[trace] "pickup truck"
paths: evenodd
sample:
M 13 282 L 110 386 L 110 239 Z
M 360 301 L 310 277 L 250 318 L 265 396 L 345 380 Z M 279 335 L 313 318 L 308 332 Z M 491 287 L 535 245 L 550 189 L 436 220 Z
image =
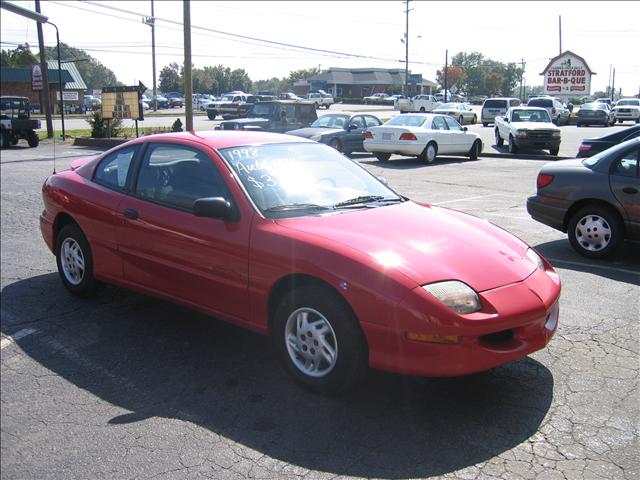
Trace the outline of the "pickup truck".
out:
M 209 119 L 214 120 L 219 114 L 224 116 L 223 109 L 227 112 L 226 115 L 236 115 L 240 109 L 236 105 L 245 104 L 242 109 L 244 115 L 251 108 L 252 104 L 247 105 L 247 100 L 250 95 L 243 93 L 230 93 L 222 96 L 222 97 L 219 101 L 210 103 L 207 107 L 206 111 Z
M 263 131 L 282 133 L 292 130 L 307 127 L 317 119 L 317 115 L 315 105 L 308 101 L 275 100 L 255 103 L 246 118 L 224 121 L 215 129 L 220 130 L 240 130 Z
M 317 109 L 322 106 L 326 109 L 329 109 L 334 102 L 334 100 L 332 96 L 328 94 L 314 93 L 309 93 L 306 99 L 314 103 Z
M 431 112 L 440 105 L 433 95 L 417 95 L 410 99 L 403 98 L 397 99 L 394 103 L 394 110 L 398 110 L 402 113 L 409 112 Z
M 546 108 L 517 106 L 509 108 L 504 116 L 495 116 L 495 138 L 496 144 L 499 148 L 507 141 L 510 153 L 516 153 L 521 149 L 548 149 L 551 155 L 558 155 L 561 139 L 561 131 L 551 120 Z
M 372 95 L 364 97 L 363 99 L 365 104 L 373 104 L 388 103 L 392 101 L 389 97 L 391 96 L 385 93 L 376 93 Z

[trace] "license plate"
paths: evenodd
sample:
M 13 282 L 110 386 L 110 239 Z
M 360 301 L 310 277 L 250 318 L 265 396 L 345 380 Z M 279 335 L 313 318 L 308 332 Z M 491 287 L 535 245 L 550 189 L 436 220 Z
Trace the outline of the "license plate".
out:
M 391 140 L 392 138 L 392 134 L 390 133 L 383 133 L 382 135 L 382 139 L 385 140 Z

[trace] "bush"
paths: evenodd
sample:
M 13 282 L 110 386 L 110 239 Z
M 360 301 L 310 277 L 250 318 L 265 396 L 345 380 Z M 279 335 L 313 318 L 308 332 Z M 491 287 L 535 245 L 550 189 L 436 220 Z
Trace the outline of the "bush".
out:
M 172 124 L 171 131 L 174 132 L 181 132 L 183 131 L 182 124 L 181 120 L 179 118 Z
M 120 135 L 122 128 L 122 119 L 111 119 L 110 124 L 108 120 L 103 119 L 101 110 L 95 110 L 87 121 L 91 127 L 91 138 L 101 138 L 116 137 Z M 110 126 L 110 132 L 108 131 Z

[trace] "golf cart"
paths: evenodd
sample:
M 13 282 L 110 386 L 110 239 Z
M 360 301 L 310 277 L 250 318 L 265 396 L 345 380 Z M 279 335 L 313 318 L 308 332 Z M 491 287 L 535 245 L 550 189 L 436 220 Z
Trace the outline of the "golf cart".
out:
M 29 99 L 25 97 L 7 96 L 0 96 L 0 148 L 5 148 L 10 145 L 16 145 L 19 139 L 25 139 L 30 147 L 37 147 L 39 143 L 39 139 L 36 130 L 41 127 L 40 121 L 30 119 L 30 104 Z

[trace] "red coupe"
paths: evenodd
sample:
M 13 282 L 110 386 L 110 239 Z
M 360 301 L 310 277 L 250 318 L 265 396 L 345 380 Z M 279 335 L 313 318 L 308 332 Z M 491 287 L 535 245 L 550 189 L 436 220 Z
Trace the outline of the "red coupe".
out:
M 355 383 L 369 367 L 423 376 L 452 376 L 487 370 L 545 347 L 557 328 L 560 279 L 549 263 L 516 237 L 481 219 L 444 208 L 417 203 L 399 195 L 357 164 L 328 146 L 296 137 L 259 132 L 216 131 L 163 134 L 135 139 L 95 157 L 72 162 L 71 169 L 50 176 L 43 185 L 44 210 L 39 220 L 43 237 L 55 256 L 62 283 L 73 295 L 88 296 L 104 281 L 178 303 L 271 336 L 287 370 L 303 385 L 322 392 L 337 392 Z

